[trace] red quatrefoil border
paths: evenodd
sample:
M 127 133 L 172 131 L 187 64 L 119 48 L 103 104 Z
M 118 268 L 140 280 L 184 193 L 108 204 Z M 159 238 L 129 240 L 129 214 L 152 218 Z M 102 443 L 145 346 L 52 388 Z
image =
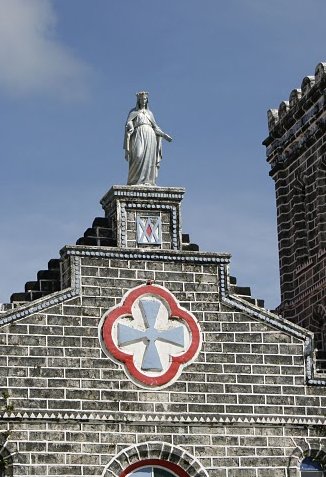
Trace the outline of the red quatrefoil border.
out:
M 100 330 L 102 345 L 107 356 L 111 357 L 115 360 L 124 364 L 128 375 L 139 383 L 149 387 L 158 387 L 165 386 L 175 381 L 182 371 L 183 367 L 190 363 L 198 355 L 201 345 L 201 334 L 199 326 L 195 317 L 187 310 L 181 307 L 172 293 L 165 288 L 158 285 L 142 285 L 131 290 L 125 295 L 120 304 L 112 308 L 103 316 L 102 323 Z M 170 309 L 170 314 L 169 318 L 179 319 L 184 321 L 190 333 L 190 345 L 183 354 L 176 356 L 171 355 L 171 362 L 167 370 L 162 374 L 158 376 L 148 376 L 137 369 L 133 361 L 133 355 L 125 353 L 117 347 L 112 337 L 112 331 L 115 321 L 122 316 L 132 316 L 132 305 L 139 297 L 146 296 L 157 296 L 165 301 Z

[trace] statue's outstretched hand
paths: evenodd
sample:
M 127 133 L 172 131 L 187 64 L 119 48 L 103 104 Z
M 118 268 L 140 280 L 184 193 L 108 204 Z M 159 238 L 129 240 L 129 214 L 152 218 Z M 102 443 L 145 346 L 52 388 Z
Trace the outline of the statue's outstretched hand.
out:
M 165 139 L 169 142 L 173 141 L 172 140 L 172 137 L 165 133 L 164 135 L 164 139 Z

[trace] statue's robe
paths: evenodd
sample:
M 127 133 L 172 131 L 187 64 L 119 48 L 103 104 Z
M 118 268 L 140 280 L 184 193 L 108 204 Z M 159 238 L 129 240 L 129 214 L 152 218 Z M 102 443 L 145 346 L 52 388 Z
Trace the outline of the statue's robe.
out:
M 138 184 L 149 185 L 156 185 L 156 180 L 160 163 L 162 156 L 162 135 L 164 134 L 159 128 L 151 111 L 147 109 L 133 109 L 129 114 L 127 119 L 124 145 L 129 163 L 128 185 L 134 185 Z M 131 126 L 134 130 L 131 136 L 127 133 Z

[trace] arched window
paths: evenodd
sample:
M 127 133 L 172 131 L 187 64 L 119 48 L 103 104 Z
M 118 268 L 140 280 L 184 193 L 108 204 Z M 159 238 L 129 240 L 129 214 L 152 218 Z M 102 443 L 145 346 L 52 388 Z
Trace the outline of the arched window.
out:
M 310 457 L 306 457 L 302 462 L 300 467 L 301 473 L 301 477 L 325 477 L 325 473 L 320 463 L 319 462 L 314 460 Z
M 176 477 L 174 473 L 172 473 L 166 469 L 165 469 L 161 467 L 151 467 L 147 466 L 149 467 L 144 467 L 137 469 L 129 474 L 127 474 L 131 477 Z
M 178 465 L 171 462 L 159 459 L 145 459 L 145 460 L 136 462 L 125 469 L 120 475 L 120 477 L 189 477 L 189 474 Z

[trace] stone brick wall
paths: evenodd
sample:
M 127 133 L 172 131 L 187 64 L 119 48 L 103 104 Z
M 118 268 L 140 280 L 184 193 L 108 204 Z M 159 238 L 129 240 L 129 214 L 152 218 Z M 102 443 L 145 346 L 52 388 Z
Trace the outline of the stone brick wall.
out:
M 127 248 L 127 244 L 114 247 L 79 245 L 65 247 L 61 252 L 61 290 L 0 313 L 0 384 L 1 388 L 0 455 L 6 465 L 6 475 L 22 476 L 92 476 L 119 477 L 132 463 L 161 461 L 176 465 L 190 477 L 266 477 L 271 474 L 281 477 L 300 477 L 299 466 L 304 456 L 311 455 L 324 463 L 326 386 L 325 375 L 317 372 L 314 359 L 313 334 L 257 306 L 234 294 L 228 270 L 230 255 L 183 250 L 180 241 L 177 249 L 165 249 L 164 241 L 152 246 Z M 182 370 L 176 381 L 161 387 L 151 387 L 135 382 L 125 373 L 122 363 L 110 359 L 103 351 L 101 330 L 102 316 L 119 304 L 127 292 L 148 283 L 161 287 L 173 294 L 182 308 L 192 313 L 199 324 L 202 341 L 199 355 Z M 169 233 L 173 236 L 175 226 L 171 220 Z M 116 222 L 122 219 L 117 205 Z M 178 224 L 175 235 L 181 236 L 181 230 Z M 139 202 L 139 197 L 128 198 Z
M 318 348 L 322 348 L 325 340 L 322 329 L 326 321 L 326 313 L 320 314 L 315 311 L 326 305 L 326 219 L 326 135 L 326 110 L 325 106 L 326 66 L 321 62 L 316 69 L 315 75 L 304 78 L 301 88 L 293 90 L 288 101 L 283 101 L 278 110 L 268 111 L 269 123 L 269 136 L 264 142 L 267 148 L 267 159 L 271 167 L 270 175 L 275 180 L 279 246 L 280 278 L 281 282 L 281 303 L 279 310 L 283 316 L 309 329 L 314 332 Z
M 324 459 L 323 449 L 319 449 L 323 441 L 318 428 L 307 429 L 296 426 L 254 426 L 210 424 L 206 425 L 182 424 L 144 424 L 132 425 L 119 422 L 105 423 L 84 422 L 68 423 L 33 422 L 29 423 L 11 423 L 11 435 L 15 437 L 20 436 L 18 459 L 20 464 L 14 466 L 14 475 L 57 476 L 103 475 L 108 476 L 116 475 L 133 459 L 127 459 L 114 469 L 110 463 L 120 451 L 133 447 L 138 460 L 148 456 L 138 450 L 141 445 L 146 449 L 158 441 L 173 451 L 168 456 L 178 463 L 188 453 L 191 457 L 185 467 L 191 476 L 205 476 L 204 472 L 198 473 L 198 467 L 204 468 L 208 476 L 268 477 L 273 474 L 278 477 L 299 476 L 297 468 L 298 460 L 312 451 L 307 446 L 312 445 L 314 453 L 318 453 Z M 148 455 L 157 457 L 157 453 L 148 451 Z M 0 428 L 6 428 L 5 423 L 1 423 Z
M 290 457 L 300 439 L 321 444 L 320 425 L 325 423 L 326 387 L 307 387 L 303 351 L 303 340 L 234 309 L 225 307 L 220 301 L 218 267 L 212 264 L 172 263 L 156 260 L 124 260 L 86 256 L 81 258 L 81 295 L 1 327 L 1 388 L 8 391 L 8 398 L 2 400 L 2 408 L 9 411 L 1 421 L 1 429 L 9 432 L 7 447 L 13 454 L 14 475 L 102 475 L 107 464 L 124 448 L 153 440 L 178 446 L 198 460 L 211 476 L 265 476 L 272 470 L 276 475 L 285 476 Z M 161 390 L 142 389 L 131 382 L 120 367 L 105 356 L 99 343 L 98 328 L 101 317 L 110 307 L 119 303 L 125 291 L 150 280 L 169 289 L 184 306 L 196 315 L 203 333 L 202 350 L 196 361 L 187 368 L 173 385 Z

